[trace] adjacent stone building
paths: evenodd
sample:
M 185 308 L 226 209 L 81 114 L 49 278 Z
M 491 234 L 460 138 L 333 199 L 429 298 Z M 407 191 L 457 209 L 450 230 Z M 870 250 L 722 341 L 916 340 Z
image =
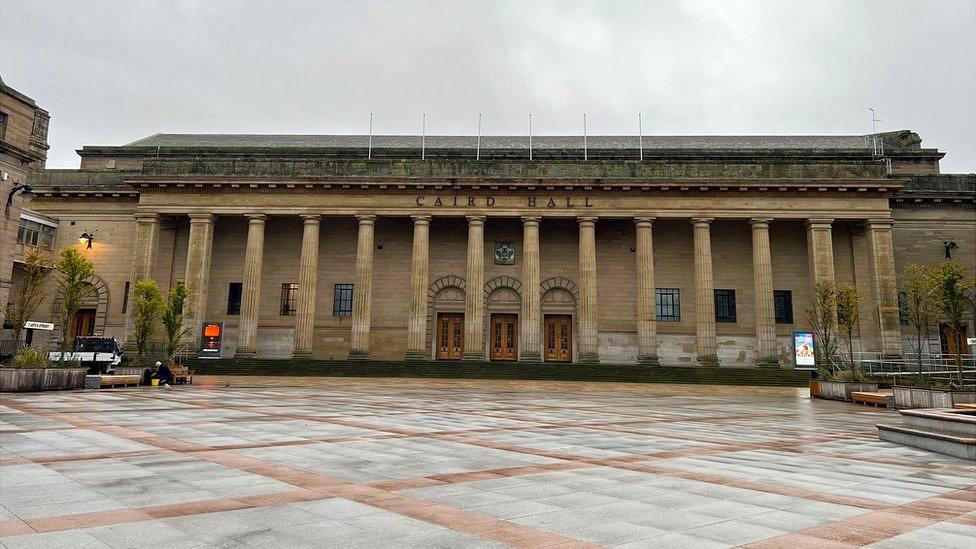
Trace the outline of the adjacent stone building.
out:
M 3 308 L 8 303 L 16 262 L 22 257 L 23 225 L 33 223 L 30 227 L 34 232 L 29 236 L 33 239 L 53 237 L 54 229 L 50 223 L 46 232 L 37 221 L 38 217 L 24 210 L 25 194 L 29 199 L 28 173 L 43 169 L 49 147 L 47 141 L 49 113 L 37 105 L 34 100 L 9 86 L 0 79 L 0 199 L 4 204 L 3 216 L 0 220 L 0 317 L 3 317 Z M 0 354 L 5 349 L 0 345 Z M 46 236 L 41 237 L 42 231 Z
M 31 175 L 35 211 L 58 222 L 55 247 L 76 246 L 95 262 L 97 291 L 73 331 L 111 335 L 132 344 L 132 311 L 127 298 L 137 279 L 154 278 L 165 289 L 184 279 L 192 292 L 186 311 L 193 351 L 205 341 L 224 357 L 416 360 L 494 360 L 793 367 L 793 332 L 809 330 L 803 317 L 815 281 L 856 282 L 864 291 L 858 350 L 891 356 L 903 353 L 896 275 L 908 261 L 941 262 L 951 240 L 953 257 L 971 268 L 976 262 L 976 175 L 939 175 L 940 150 L 924 147 L 915 132 L 900 131 L 868 136 L 610 137 L 578 137 L 533 137 L 522 137 L 195 135 L 158 134 L 123 146 L 85 146 L 79 170 L 48 170 Z

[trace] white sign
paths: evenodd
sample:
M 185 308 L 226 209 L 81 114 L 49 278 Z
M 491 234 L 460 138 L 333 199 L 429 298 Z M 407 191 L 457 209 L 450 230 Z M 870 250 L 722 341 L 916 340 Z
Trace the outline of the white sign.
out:
M 976 345 L 976 337 L 970 337 L 972 338 L 967 338 L 967 345 Z
M 24 328 L 29 329 L 44 330 L 49 331 L 54 330 L 54 323 L 49 323 L 33 321 L 28 321 L 24 323 Z

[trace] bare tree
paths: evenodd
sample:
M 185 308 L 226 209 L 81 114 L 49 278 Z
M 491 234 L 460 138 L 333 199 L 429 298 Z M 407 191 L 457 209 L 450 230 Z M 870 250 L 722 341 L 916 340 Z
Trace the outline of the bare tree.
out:
M 21 334 L 25 323 L 33 318 L 44 297 L 44 286 L 48 275 L 53 266 L 47 253 L 41 248 L 27 245 L 21 266 L 19 268 L 20 273 L 13 286 L 10 300 L 5 309 L 5 319 L 11 326 L 14 343 L 14 354 L 20 348 Z
M 955 360 L 957 368 L 957 380 L 960 388 L 963 384 L 962 352 L 963 348 L 962 336 L 966 325 L 965 318 L 969 302 L 965 296 L 964 268 L 956 262 L 949 260 L 932 269 L 933 282 L 939 314 L 947 328 L 947 337 L 952 338 L 956 351 Z
M 820 282 L 815 284 L 809 307 L 806 312 L 806 319 L 816 338 L 815 347 L 818 363 L 825 368 L 828 373 L 833 373 L 832 361 L 835 359 L 838 345 L 836 334 L 837 325 L 836 309 L 837 305 L 835 285 L 830 282 Z
M 914 338 L 912 345 L 917 354 L 917 363 L 919 374 L 921 375 L 923 364 L 922 354 L 924 341 L 927 341 L 930 327 L 936 315 L 935 290 L 930 269 L 916 263 L 911 263 L 906 266 L 901 278 L 901 284 L 904 294 L 904 315 L 907 322 L 913 331 Z
M 852 381 L 858 378 L 859 373 L 853 351 L 853 344 L 854 334 L 859 324 L 861 293 L 857 285 L 848 283 L 837 286 L 835 290 L 835 297 L 837 309 L 840 336 L 847 345 L 849 367 Z

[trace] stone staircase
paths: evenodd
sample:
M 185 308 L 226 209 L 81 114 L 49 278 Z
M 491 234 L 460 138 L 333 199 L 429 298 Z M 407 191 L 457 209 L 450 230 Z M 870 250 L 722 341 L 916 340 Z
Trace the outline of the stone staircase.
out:
M 809 372 L 788 369 L 746 368 L 722 368 L 643 366 L 631 364 L 560 364 L 546 363 L 425 361 L 419 362 L 286 359 L 189 359 L 185 365 L 195 370 L 197 375 L 323 376 L 346 377 L 387 377 L 536 380 L 655 383 L 696 383 L 733 385 L 808 386 Z
M 878 424 L 879 439 L 974 461 L 976 461 L 976 409 L 909 409 L 900 411 L 904 422 L 898 425 L 886 424 Z

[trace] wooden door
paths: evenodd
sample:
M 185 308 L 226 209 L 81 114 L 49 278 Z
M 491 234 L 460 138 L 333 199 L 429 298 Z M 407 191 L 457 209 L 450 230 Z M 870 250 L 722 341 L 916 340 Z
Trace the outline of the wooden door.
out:
M 75 315 L 71 328 L 69 332 L 72 339 L 79 337 L 92 336 L 94 333 L 95 309 L 80 309 Z
M 571 315 L 545 315 L 545 361 L 568 362 L 572 362 L 572 319 Z
M 517 343 L 518 333 L 518 319 L 517 315 L 511 314 L 491 314 L 491 325 L 490 356 L 491 360 L 517 360 L 518 354 L 518 347 Z
M 439 313 L 437 327 L 437 345 L 436 358 L 447 360 L 460 360 L 462 355 L 463 347 L 464 324 L 463 320 L 464 316 L 462 313 Z
M 951 336 L 952 331 L 947 324 L 940 324 L 939 328 L 942 353 L 948 355 L 965 354 L 967 348 L 966 343 L 967 333 L 967 327 L 964 326 L 961 333 L 958 338 Z M 959 347 L 960 341 L 962 344 L 962 348 Z

